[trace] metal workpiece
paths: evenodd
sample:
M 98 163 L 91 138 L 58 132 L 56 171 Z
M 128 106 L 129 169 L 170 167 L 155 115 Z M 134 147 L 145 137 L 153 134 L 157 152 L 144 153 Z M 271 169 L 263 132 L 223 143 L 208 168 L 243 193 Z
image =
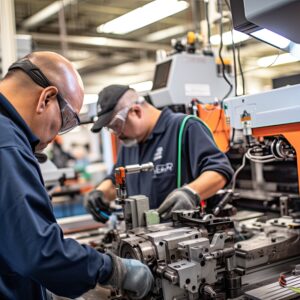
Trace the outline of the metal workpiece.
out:
M 203 295 L 207 295 L 211 298 L 214 299 L 217 295 L 217 294 L 211 286 L 207 284 L 204 284 L 202 288 L 201 287 L 201 292 Z
M 292 218 L 288 217 L 283 217 L 276 219 L 271 219 L 264 223 L 256 221 L 245 222 L 244 225 L 254 231 L 254 236 L 247 240 L 238 242 L 235 246 L 237 266 L 246 269 L 244 270 L 276 262 L 299 255 L 300 244 L 298 224 L 293 222 Z
M 214 235 L 211 227 L 209 236 L 206 228 L 217 222 L 228 221 L 228 220 L 214 217 L 210 215 L 199 217 L 194 224 L 195 210 L 181 212 L 178 222 L 166 224 L 159 224 L 147 227 L 140 227 L 134 228 L 128 231 L 126 237 L 116 238 L 113 244 L 114 251 L 122 257 L 138 259 L 149 266 L 153 273 L 155 278 L 155 284 L 151 295 L 152 299 L 157 300 L 161 299 L 162 294 L 164 300 L 185 299 L 210 299 L 211 296 L 225 290 L 226 277 L 233 277 L 235 264 L 231 262 L 231 258 L 235 250 L 232 246 L 231 230 L 230 226 L 227 231 L 218 231 L 218 226 L 213 227 L 215 231 Z M 188 218 L 188 222 L 192 221 L 193 226 L 188 226 L 179 220 L 181 215 Z M 233 279 L 230 282 L 232 291 L 237 286 L 232 283 Z
M 199 262 L 203 259 L 204 255 L 205 254 L 209 253 L 210 245 L 209 241 L 208 239 L 203 237 L 203 238 L 194 239 L 189 241 L 185 241 L 178 244 L 178 250 L 180 251 L 181 257 L 188 259 L 189 258 L 194 261 L 198 261 Z
M 200 282 L 201 273 L 201 269 L 197 263 L 191 261 L 185 260 L 181 260 L 181 261 L 174 263 L 171 264 L 167 267 L 177 272 L 178 276 L 178 284 L 180 288 L 188 291 L 188 292 L 193 294 L 198 293 L 199 288 L 201 281 Z
M 299 276 L 300 274 L 300 264 L 297 264 L 292 272 L 294 274 L 292 275 Z
M 251 239 L 251 241 L 243 241 L 239 243 L 236 250 L 237 263 L 238 267 L 249 268 L 277 261 L 287 256 L 298 255 L 300 243 L 295 243 L 298 236 L 285 236 L 281 235 L 270 237 L 268 237 L 264 234 L 259 234 L 258 236 Z
M 289 207 L 288 205 L 290 200 L 289 196 L 285 195 L 281 195 L 283 196 L 279 197 L 280 213 L 281 216 L 288 216 L 289 212 Z
M 238 226 L 234 228 L 233 221 L 227 218 L 222 218 L 209 214 L 203 215 L 197 210 L 174 211 L 172 223 L 133 227 L 125 233 L 118 235 L 113 242 L 113 251 L 121 257 L 138 259 L 149 267 L 155 279 L 154 285 L 149 296 L 150 300 L 173 300 L 228 299 L 235 300 L 258 299 L 294 299 L 289 297 L 295 295 L 288 292 L 288 298 L 276 298 L 280 294 L 270 291 L 270 295 L 276 295 L 276 297 L 264 298 L 263 291 L 259 297 L 255 289 L 259 285 L 263 285 L 271 281 L 265 282 L 266 275 L 255 279 L 255 273 L 279 264 L 282 260 L 295 259 L 299 254 L 300 244 L 298 224 L 290 217 L 282 217 L 277 219 L 263 220 L 255 219 L 238 222 Z M 145 197 L 137 196 L 126 199 L 125 203 L 130 211 L 135 217 L 137 223 L 144 204 L 149 200 Z M 251 230 L 252 237 L 235 243 L 233 239 L 241 236 L 235 232 L 244 229 Z M 244 283 L 243 278 L 249 278 L 251 274 L 255 284 Z M 293 266 L 297 275 L 300 268 Z M 131 216 L 131 224 L 135 222 Z
M 167 265 L 161 264 L 156 269 L 155 273 L 160 277 L 166 279 L 171 283 L 174 285 L 178 284 L 178 276 L 177 272 L 172 270 L 173 269 L 167 268 Z
M 164 260 L 164 261 L 175 259 L 175 256 L 173 259 L 172 255 L 174 251 L 171 250 L 172 254 L 170 254 L 170 252 L 168 248 L 167 247 L 172 244 L 172 241 L 172 239 L 180 239 L 183 236 L 185 239 L 189 239 L 199 233 L 200 232 L 196 233 L 194 229 L 188 227 L 185 227 L 181 228 L 175 228 L 163 231 L 153 232 L 147 234 L 147 238 L 154 244 L 156 248 L 157 258 L 159 260 Z M 191 237 L 190 232 L 193 232 L 194 230 L 194 233 Z M 176 241 L 174 244 L 176 249 Z M 176 250 L 175 249 L 175 254 L 176 254 Z M 170 242 L 169 244 L 167 243 Z
M 234 224 L 232 220 L 228 218 L 224 217 L 217 217 L 212 214 L 208 214 L 202 215 L 199 210 L 191 210 L 189 211 L 174 211 L 172 214 L 172 219 L 176 226 L 187 226 L 196 227 L 207 232 L 207 236 L 213 236 L 217 232 L 226 232 L 230 231 L 234 228 Z
M 234 299 L 238 297 L 242 294 L 242 277 L 235 272 L 231 272 L 227 274 L 225 278 L 226 282 L 226 288 L 228 296 L 228 298 L 233 299 Z
M 146 225 L 145 219 L 144 212 L 149 210 L 149 202 L 148 197 L 147 197 L 143 195 L 136 195 L 125 199 L 124 210 L 124 217 L 126 225 L 127 230 L 138 227 L 142 227 Z

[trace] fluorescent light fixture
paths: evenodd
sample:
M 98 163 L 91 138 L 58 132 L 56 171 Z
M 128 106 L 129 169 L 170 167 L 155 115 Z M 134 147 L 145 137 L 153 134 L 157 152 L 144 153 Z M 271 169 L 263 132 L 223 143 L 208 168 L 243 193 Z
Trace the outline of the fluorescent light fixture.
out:
M 169 28 L 152 33 L 148 35 L 144 38 L 144 41 L 151 42 L 153 42 L 161 40 L 172 37 L 176 35 L 185 33 L 189 28 L 189 26 L 182 25 L 178 25 L 178 26 L 169 27 Z
M 233 37 L 234 43 L 239 43 L 244 41 L 250 38 L 249 35 L 243 33 L 235 30 L 233 30 Z M 232 44 L 232 38 L 231 31 L 229 31 L 222 34 L 223 41 L 223 44 L 227 46 Z M 214 35 L 210 37 L 210 41 L 212 45 L 219 45 L 221 41 L 221 39 L 220 35 Z
M 190 4 L 186 1 L 170 0 L 155 0 L 143 6 L 133 10 L 119 17 L 97 27 L 97 32 L 102 33 L 125 34 L 146 26 L 153 23 L 184 10 L 188 8 Z
M 84 98 L 83 104 L 86 105 L 96 103 L 98 100 L 98 95 L 96 94 L 86 94 L 85 93 Z
M 40 24 L 41 23 L 43 23 L 52 16 L 56 14 L 60 11 L 63 6 L 65 7 L 68 5 L 72 4 L 78 0 L 66 0 L 62 1 L 60 0 L 52 3 L 36 13 L 24 21 L 23 20 L 22 27 L 23 27 L 27 29 L 31 28 Z
M 290 48 L 290 50 L 289 48 L 291 54 L 295 57 L 299 59 L 300 59 L 300 44 L 295 43 L 291 43 Z
M 251 35 L 257 38 L 274 46 L 281 49 L 284 49 L 288 47 L 290 43 L 290 40 L 282 36 L 267 29 L 262 29 L 251 33 Z
M 152 81 L 146 81 L 137 83 L 133 84 L 130 84 L 129 87 L 137 91 L 137 92 L 141 92 L 150 91 L 152 89 L 153 83 Z
M 275 55 L 274 55 L 263 57 L 257 60 L 257 65 L 261 67 L 266 67 L 280 65 L 289 63 L 296 62 L 300 60 L 300 58 L 297 58 L 289 53 L 283 53 L 285 54 Z

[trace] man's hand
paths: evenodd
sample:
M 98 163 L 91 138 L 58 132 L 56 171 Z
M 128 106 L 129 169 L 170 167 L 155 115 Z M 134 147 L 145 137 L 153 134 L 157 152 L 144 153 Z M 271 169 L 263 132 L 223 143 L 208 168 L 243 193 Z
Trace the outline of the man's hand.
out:
M 193 209 L 200 204 L 200 197 L 194 190 L 187 186 L 183 186 L 185 187 L 179 188 L 170 193 L 157 210 L 160 215 L 162 219 L 170 219 L 172 215 L 172 212 L 176 210 L 186 210 Z
M 153 285 L 154 279 L 149 267 L 137 260 L 131 259 L 124 259 L 109 253 L 113 263 L 113 271 L 111 276 L 107 283 L 112 286 L 118 288 L 127 292 L 131 299 L 144 299 L 151 289 Z
M 107 222 L 111 213 L 110 205 L 109 201 L 106 200 L 102 191 L 98 190 L 94 190 L 87 195 L 85 199 L 84 204 L 88 212 L 92 215 L 94 220 L 98 222 L 105 223 Z

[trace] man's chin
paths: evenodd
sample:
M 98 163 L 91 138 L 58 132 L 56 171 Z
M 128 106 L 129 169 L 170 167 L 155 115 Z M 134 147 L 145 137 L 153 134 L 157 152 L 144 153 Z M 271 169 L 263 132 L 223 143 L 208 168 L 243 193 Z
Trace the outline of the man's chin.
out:
M 49 143 L 40 143 L 35 147 L 35 151 L 38 152 L 39 152 L 43 150 L 47 147 Z

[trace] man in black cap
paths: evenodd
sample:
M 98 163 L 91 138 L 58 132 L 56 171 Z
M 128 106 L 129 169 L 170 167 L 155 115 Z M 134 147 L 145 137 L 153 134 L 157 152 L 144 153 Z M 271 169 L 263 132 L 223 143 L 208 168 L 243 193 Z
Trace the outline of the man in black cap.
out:
M 148 172 L 127 176 L 127 188 L 129 196 L 140 194 L 148 196 L 150 200 L 150 208 L 157 209 L 163 219 L 170 219 L 172 211 L 180 209 L 191 209 L 199 205 L 201 199 L 207 199 L 214 195 L 217 191 L 225 186 L 231 179 L 233 171 L 227 158 L 216 146 L 209 130 L 204 123 L 191 118 L 186 124 L 183 135 L 181 158 L 181 171 L 177 165 L 177 157 L 178 133 L 185 115 L 171 112 L 167 107 L 161 111 L 148 103 L 133 90 L 127 86 L 119 85 L 111 85 L 100 91 L 97 106 L 98 118 L 91 130 L 98 133 L 103 127 L 107 128 L 119 138 L 124 145 L 120 149 L 115 167 L 133 164 L 142 164 L 151 161 L 154 165 L 154 173 Z M 114 175 L 113 170 L 111 174 L 106 177 L 95 190 L 90 193 L 87 198 L 86 207 L 96 220 L 103 222 L 107 221 L 111 212 L 109 203 L 116 198 Z M 181 172 L 181 185 L 176 184 L 177 172 Z

